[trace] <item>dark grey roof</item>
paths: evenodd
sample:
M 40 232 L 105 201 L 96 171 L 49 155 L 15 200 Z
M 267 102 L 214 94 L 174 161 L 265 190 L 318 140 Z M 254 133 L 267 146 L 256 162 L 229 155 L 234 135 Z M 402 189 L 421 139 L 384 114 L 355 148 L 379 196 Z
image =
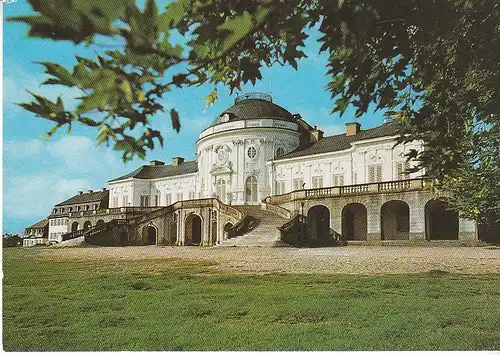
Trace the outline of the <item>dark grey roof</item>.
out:
M 135 170 L 130 173 L 114 179 L 108 181 L 111 182 L 128 179 L 128 178 L 143 179 L 152 179 L 175 176 L 198 172 L 198 168 L 197 161 L 186 161 L 176 166 L 172 165 L 144 165 Z
M 218 118 L 214 120 L 211 126 L 214 126 L 223 123 L 222 117 L 225 113 L 229 113 L 229 121 L 236 121 L 257 118 L 271 118 L 295 122 L 292 114 L 284 108 L 269 101 L 260 99 L 245 99 L 235 103 L 234 105 L 230 107 L 220 114 Z
M 280 157 L 274 160 L 279 160 L 291 158 L 325 153 L 349 149 L 352 142 L 388 136 L 394 136 L 399 134 L 398 126 L 397 122 L 393 121 L 371 129 L 361 130 L 358 134 L 349 136 L 342 134 L 326 137 L 311 145 L 299 147 L 293 151 Z
M 100 190 L 102 191 L 90 192 L 84 193 L 76 195 L 67 200 L 55 205 L 56 206 L 60 206 L 77 204 L 93 202 L 101 201 L 103 198 L 108 197 L 109 193 L 108 189 L 104 191 Z
M 29 227 L 25 228 L 28 229 L 37 229 L 44 228 L 48 226 L 48 219 L 44 219 L 38 222 L 37 222 Z

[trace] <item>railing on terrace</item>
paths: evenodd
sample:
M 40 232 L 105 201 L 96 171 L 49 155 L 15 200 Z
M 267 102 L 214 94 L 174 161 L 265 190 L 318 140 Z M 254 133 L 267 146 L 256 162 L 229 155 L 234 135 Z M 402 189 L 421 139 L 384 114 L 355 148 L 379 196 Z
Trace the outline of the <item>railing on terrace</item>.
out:
M 249 230 L 249 226 L 253 221 L 252 217 L 251 217 L 246 213 L 244 213 L 241 219 L 230 228 L 227 233 L 228 239 L 243 235 L 244 234 Z
M 62 235 L 62 241 L 65 241 L 77 238 L 83 236 L 91 236 L 102 232 L 108 230 L 114 226 L 127 224 L 127 221 L 124 219 L 114 219 L 110 221 L 102 224 L 96 225 L 86 229 L 83 229 L 67 233 Z
M 378 193 L 399 191 L 418 190 L 424 189 L 425 181 L 420 178 L 416 179 L 412 179 L 391 181 L 373 183 L 339 186 L 301 190 L 296 190 L 285 194 L 267 197 L 264 201 L 265 203 L 269 203 L 274 205 L 289 202 L 294 200 L 314 198 L 335 197 L 350 195 L 356 195 L 370 193 Z
M 305 238 L 305 234 L 304 228 L 306 221 L 306 217 L 299 214 L 295 214 L 292 218 L 280 227 L 277 228 L 280 232 L 280 239 L 285 242 L 291 245 L 296 245 L 298 246 L 302 244 L 302 240 Z
M 265 199 L 262 201 L 262 205 L 263 209 L 268 210 L 279 216 L 284 218 L 289 219 L 292 217 L 292 213 L 288 210 L 280 206 L 270 204 Z

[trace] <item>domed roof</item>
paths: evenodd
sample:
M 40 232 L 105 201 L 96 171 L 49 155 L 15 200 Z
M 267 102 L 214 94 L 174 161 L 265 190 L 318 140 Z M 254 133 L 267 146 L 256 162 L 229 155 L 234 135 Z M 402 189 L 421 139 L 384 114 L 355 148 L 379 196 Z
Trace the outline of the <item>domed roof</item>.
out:
M 211 125 L 212 126 L 231 121 L 245 120 L 248 119 L 271 118 L 289 121 L 295 121 L 292 114 L 282 107 L 273 103 L 270 95 L 255 93 L 250 93 L 237 97 L 234 105 L 230 107 L 223 112 L 215 119 Z

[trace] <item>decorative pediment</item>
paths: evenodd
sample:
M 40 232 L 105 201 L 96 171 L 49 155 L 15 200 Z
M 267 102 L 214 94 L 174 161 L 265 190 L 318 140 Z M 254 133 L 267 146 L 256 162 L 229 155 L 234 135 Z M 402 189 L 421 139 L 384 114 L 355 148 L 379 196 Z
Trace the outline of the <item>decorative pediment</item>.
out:
M 372 160 L 370 161 L 374 163 L 383 161 L 383 158 L 376 153 L 375 153 L 371 155 L 370 154 L 369 159 Z
M 299 168 L 295 173 L 295 175 L 302 176 L 303 174 L 302 169 L 301 171 L 301 167 L 299 167 Z
M 219 150 L 224 150 L 228 152 L 231 152 L 232 151 L 228 146 L 223 144 L 220 144 L 214 147 L 215 154 L 216 152 L 217 154 Z
M 277 176 L 278 178 L 282 178 L 286 176 L 285 175 L 283 171 L 283 169 L 282 169 L 278 172 Z
M 316 169 L 313 170 L 314 173 L 321 174 L 323 173 L 323 170 L 318 166 L 317 165 Z
M 231 174 L 233 173 L 233 171 L 230 163 L 225 165 L 214 165 L 212 168 L 209 173 L 212 175 Z

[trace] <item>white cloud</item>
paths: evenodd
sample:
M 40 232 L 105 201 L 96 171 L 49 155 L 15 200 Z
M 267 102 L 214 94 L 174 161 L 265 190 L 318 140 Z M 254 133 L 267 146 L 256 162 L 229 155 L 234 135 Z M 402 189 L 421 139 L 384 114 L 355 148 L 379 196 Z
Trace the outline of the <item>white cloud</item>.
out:
M 36 74 L 30 73 L 18 63 L 6 57 L 5 62 L 8 62 L 4 69 L 3 88 L 3 98 L 5 105 L 5 112 L 16 113 L 25 111 L 15 103 L 28 102 L 32 101 L 33 97 L 28 91 L 48 98 L 54 101 L 58 96 L 62 97 L 66 108 L 71 109 L 75 108 L 79 100 L 75 99 L 83 94 L 77 88 L 69 88 L 58 85 L 40 85 L 48 77 L 43 73 L 44 67 L 38 64 Z
M 3 144 L 3 148 L 4 154 L 19 158 L 20 159 L 29 158 L 37 156 L 42 153 L 45 148 L 42 141 L 38 139 L 33 139 L 28 141 L 9 141 Z
M 45 173 L 22 176 L 23 175 L 11 176 L 7 176 L 5 180 L 3 205 L 4 215 L 11 217 L 22 218 L 42 218 L 50 213 L 52 206 L 74 195 L 79 190 L 86 190 L 90 185 L 88 180 L 79 178 L 71 179 L 62 178 L 59 174 Z
M 324 132 L 326 136 L 336 135 L 338 134 L 345 133 L 345 125 L 340 125 L 332 124 L 334 125 L 323 126 L 325 127 L 320 127 Z
M 88 137 L 80 136 L 64 136 L 61 139 L 50 144 L 49 155 L 60 162 L 62 168 L 66 171 L 73 173 L 86 172 L 90 172 L 94 170 L 104 170 L 108 172 L 119 169 L 119 160 L 113 154 L 110 149 L 103 147 L 96 147 L 95 142 Z
M 81 136 L 65 136 L 58 140 L 45 142 L 41 140 L 9 141 L 4 144 L 4 216 L 18 218 L 36 218 L 46 216 L 51 210 L 54 204 L 58 203 L 74 195 L 80 190 L 85 190 L 89 188 L 97 189 L 103 186 L 105 182 L 129 169 L 115 156 L 109 148 L 95 146 L 95 144 L 90 138 Z

